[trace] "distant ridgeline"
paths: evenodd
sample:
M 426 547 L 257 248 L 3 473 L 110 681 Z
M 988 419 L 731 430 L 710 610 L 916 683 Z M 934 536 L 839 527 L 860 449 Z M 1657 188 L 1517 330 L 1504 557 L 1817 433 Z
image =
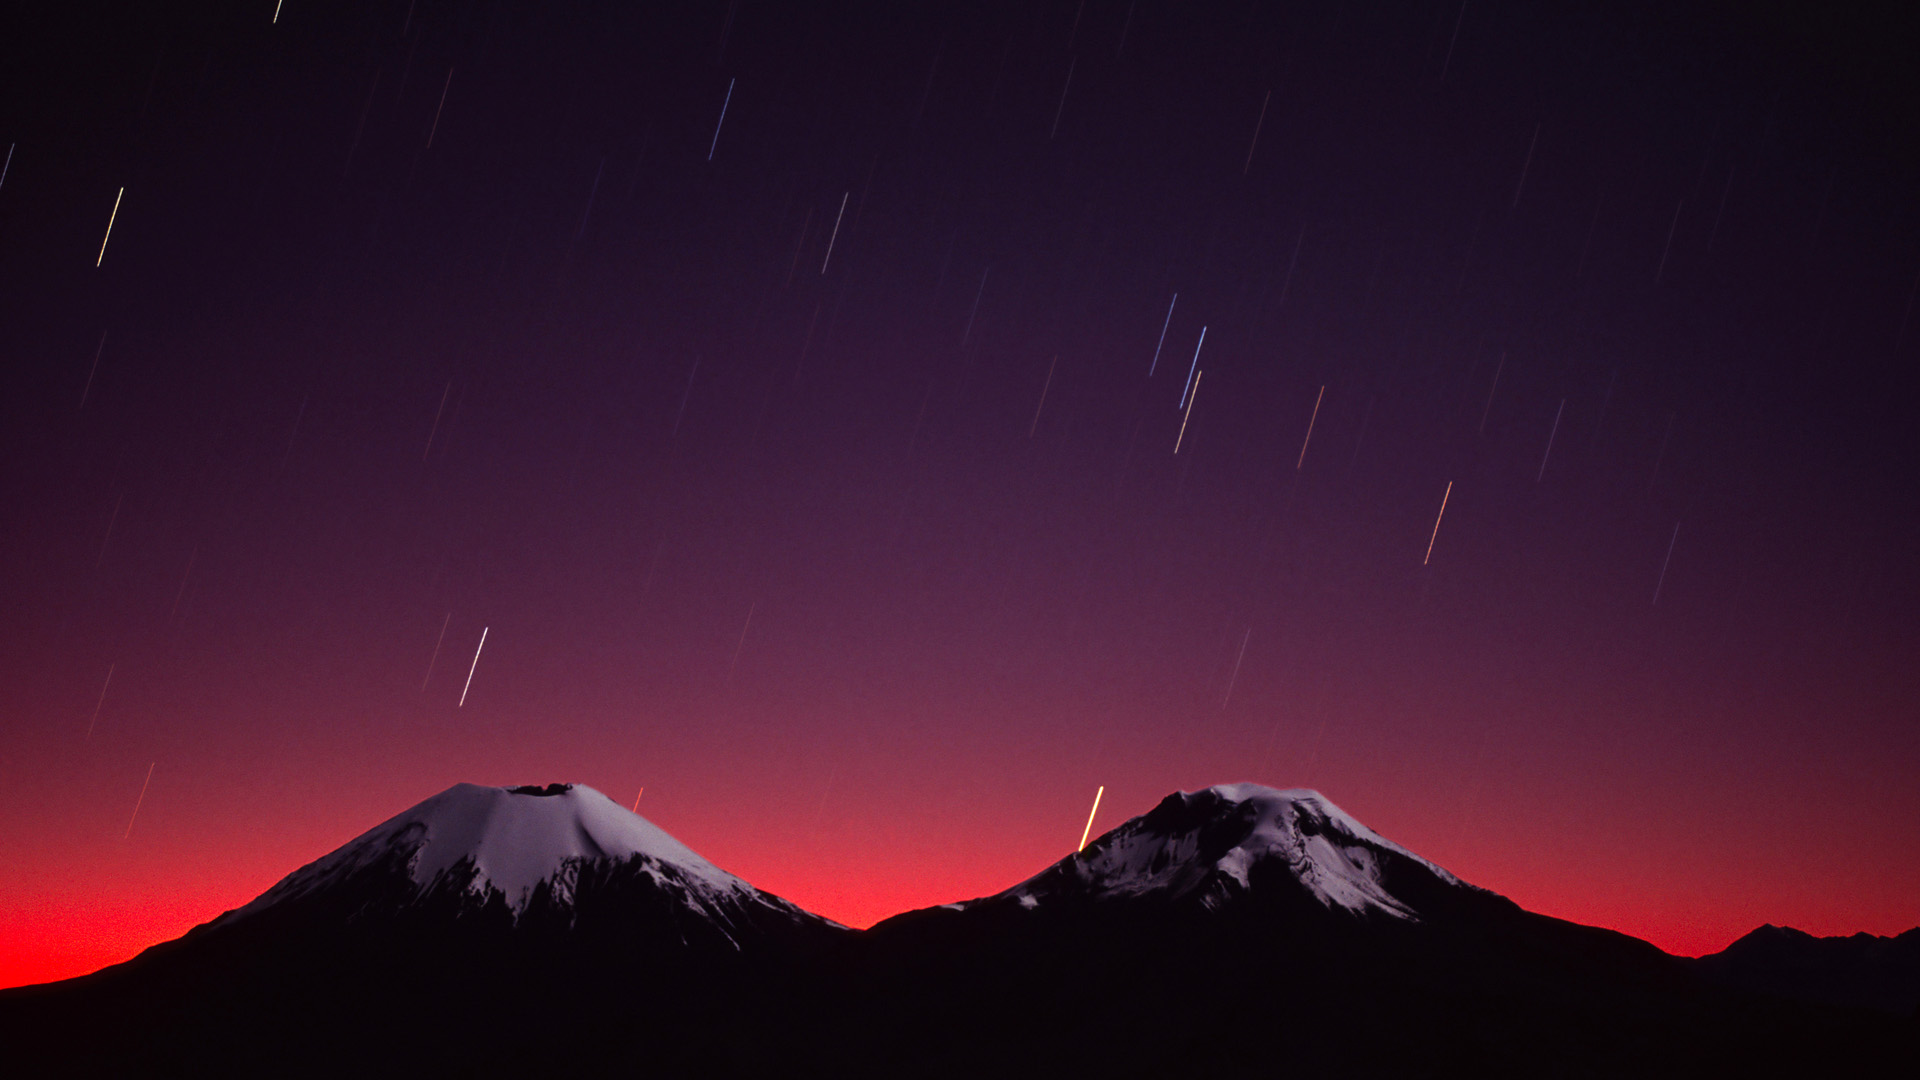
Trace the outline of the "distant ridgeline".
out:
M 1723 951 L 1692 962 L 1701 975 L 1723 985 L 1800 1000 L 1880 1010 L 1913 1017 L 1920 1023 L 1920 927 L 1890 938 L 1866 934 L 1818 938 L 1798 930 L 1768 924 L 1747 934 Z

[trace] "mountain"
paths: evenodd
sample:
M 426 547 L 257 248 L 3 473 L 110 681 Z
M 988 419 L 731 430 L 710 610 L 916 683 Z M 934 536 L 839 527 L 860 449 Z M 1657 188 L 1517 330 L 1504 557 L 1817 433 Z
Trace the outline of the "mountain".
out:
M 1531 913 L 1380 836 L 1316 792 L 1233 784 L 1175 794 L 1015 887 L 991 896 L 895 916 L 862 935 L 865 965 L 852 985 L 865 1030 L 888 1033 L 882 1059 L 913 1061 L 919 1075 L 1098 1073 L 1156 1075 L 1252 1070 L 1383 1076 L 1454 1075 L 1778 1075 L 1833 1069 L 1839 1061 L 1871 1075 L 1880 1050 L 1903 1037 L 1879 1020 L 1741 1000 L 1703 982 L 1678 959 L 1629 936 Z M 1019 1033 L 1017 1038 L 985 1043 L 968 1035 L 981 1030 Z
M 1235 784 L 1170 795 L 1147 814 L 1130 820 L 1033 878 L 995 896 L 948 906 L 951 911 L 967 911 L 1012 905 L 1027 910 L 1107 904 L 1135 904 L 1221 910 L 1248 903 L 1319 909 L 1364 921 L 1384 919 L 1420 922 L 1422 907 L 1436 913 L 1458 902 L 1475 903 L 1492 896 L 1373 832 L 1319 794 L 1308 790 L 1278 791 L 1255 784 Z
M 120 966 L 65 983 L 0 992 L 0 1044 L 19 1075 L 477 1075 L 584 1070 L 708 1077 L 825 1073 L 843 1077 L 1138 1076 L 1296 1072 L 1349 1076 L 1902 1075 L 1884 1063 L 1911 1059 L 1914 1026 L 1887 1015 L 1731 991 L 1641 940 L 1532 913 L 1380 836 L 1316 792 L 1235 784 L 1176 794 L 1003 893 L 896 916 L 860 933 L 828 922 L 722 871 L 650 823 L 581 785 L 450 788 L 296 871 L 252 902 Z
M 562 936 L 618 939 L 628 946 L 673 949 L 747 950 L 844 929 L 719 869 L 661 829 L 588 786 L 571 784 L 504 788 L 459 784 L 409 809 L 290 875 L 258 898 L 195 932 L 207 936 L 281 923 L 362 933 L 397 926 L 469 935 Z
M 1692 965 L 1705 977 L 1720 984 L 1753 992 L 1836 1005 L 1871 1008 L 1920 1019 L 1920 927 L 1889 938 L 1860 932 L 1850 936 L 1815 937 L 1800 930 L 1768 924 L 1748 933 L 1724 950 L 1692 961 Z
M 873 928 L 876 936 L 922 933 L 920 926 L 939 926 L 941 935 L 986 932 L 996 935 L 1074 933 L 1079 926 L 1141 925 L 1156 934 L 1227 934 L 1239 949 L 1253 944 L 1298 951 L 1448 948 L 1526 939 L 1536 960 L 1567 952 L 1657 980 L 1673 978 L 1670 957 L 1637 938 L 1528 913 L 1498 894 L 1470 883 L 1371 830 L 1318 793 L 1242 783 L 1171 794 L 1146 814 L 1122 823 L 1084 848 L 1003 893 L 896 917 Z
M 719 869 L 664 831 L 584 784 L 500 788 L 460 783 L 384 822 L 291 874 L 251 902 L 129 961 L 79 979 L 0 993 L 0 1044 L 33 1075 L 457 1075 L 568 1060 L 589 1064 L 631 1054 L 633 1038 L 660 1039 L 645 1058 L 669 1074 L 686 1074 L 724 1060 L 734 1025 L 775 1005 L 747 1006 L 851 932 Z

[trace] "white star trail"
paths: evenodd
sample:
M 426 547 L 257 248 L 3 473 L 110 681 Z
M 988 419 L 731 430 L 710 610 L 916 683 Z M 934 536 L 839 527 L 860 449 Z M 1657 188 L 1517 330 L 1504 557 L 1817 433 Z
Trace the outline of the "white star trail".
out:
M 1248 153 L 1243 166 L 1243 176 L 1248 175 L 1252 158 L 1257 147 L 1257 141 L 1264 121 L 1264 117 L 1271 99 L 1271 90 L 1268 90 L 1264 99 L 1259 116 L 1251 139 Z
M 109 670 L 103 683 L 103 687 L 96 704 L 96 708 L 92 715 L 87 734 L 90 739 L 92 735 L 106 695 L 117 663 L 110 665 Z
M 736 79 L 730 79 L 723 105 L 710 146 L 708 161 L 712 162 L 717 145 L 717 141 L 724 123 L 724 119 L 730 103 L 731 94 L 735 84 Z
M 1195 386 L 1196 382 L 1197 360 L 1203 346 L 1207 329 L 1204 325 L 1190 365 L 1190 369 L 1178 407 L 1182 408 L 1186 407 L 1189 393 Z
M 1544 479 L 1544 472 L 1548 462 L 1560 422 L 1564 411 L 1565 399 L 1560 400 L 1555 418 L 1536 478 L 1536 484 Z
M 742 633 L 736 644 L 736 648 L 729 666 L 728 677 L 731 678 L 737 668 L 737 664 L 750 628 L 753 615 L 757 607 L 757 601 L 751 603 L 743 627 Z
M 1319 409 L 1323 400 L 1326 387 L 1322 385 L 1316 400 L 1305 437 L 1296 464 L 1296 472 L 1302 468 L 1304 461 L 1304 457 L 1308 449 Z
M 1449 481 L 1443 495 L 1443 499 L 1430 540 L 1429 546 L 1423 559 L 1423 566 L 1428 565 L 1434 545 L 1437 540 L 1437 535 L 1450 494 L 1452 481 Z
M 1080 842 L 1076 851 L 1083 851 L 1089 838 L 1092 825 L 1095 819 L 1100 801 L 1104 791 L 1104 785 L 1100 785 L 1097 790 L 1095 799 Z
M 1672 241 L 1677 230 L 1677 223 L 1685 200 L 1677 202 L 1659 265 L 1656 272 L 1655 283 L 1660 283 L 1664 275 L 1664 270 L 1670 255 Z
M 1031 439 L 1037 430 L 1037 425 L 1040 418 L 1058 359 L 1057 354 L 1050 362 L 1049 368 L 1033 421 L 1030 425 L 1029 438 Z
M 458 707 L 464 707 L 464 702 L 468 694 L 480 654 L 483 649 L 489 627 L 483 627 L 483 633 L 476 651 L 462 694 Z
M 145 779 L 126 831 L 123 835 L 123 841 L 129 839 L 140 808 L 144 800 L 144 795 L 150 784 L 151 777 L 157 762 L 153 762 Z
M 1251 628 L 1250 626 L 1243 635 L 1243 640 L 1234 664 L 1223 700 L 1223 711 L 1230 701 L 1232 692 L 1237 681 L 1237 675 L 1242 665 L 1247 647 L 1250 640 Z
M 1505 353 L 1502 352 L 1490 387 L 1489 394 L 1478 429 L 1478 434 L 1483 437 L 1485 428 L 1496 393 L 1499 381 L 1504 368 Z
M 1650 606 L 1656 606 L 1664 585 L 1664 579 L 1668 570 L 1681 523 L 1677 520 L 1665 555 L 1653 598 Z
M 833 228 L 823 261 L 821 272 L 822 276 L 826 273 L 841 222 L 850 192 L 843 193 L 843 198 Z
M 437 430 L 451 387 L 450 380 L 443 390 L 443 396 L 437 409 L 436 413 L 422 457 L 423 463 L 428 460 L 431 449 Z
M 424 693 L 430 680 L 432 671 L 437 661 L 437 655 L 441 648 L 444 641 L 444 636 L 449 623 L 450 623 L 450 611 L 443 620 L 443 626 L 436 640 L 436 644 L 430 657 L 430 661 L 422 685 L 421 692 Z
M 98 364 L 104 348 L 104 343 L 107 337 L 107 331 L 103 330 L 89 374 L 79 405 L 79 410 L 84 410 L 97 370 Z
M 104 258 L 104 253 L 107 247 L 113 225 L 117 217 L 117 211 L 124 194 L 124 187 L 120 187 L 118 192 L 96 261 L 96 269 L 100 266 Z
M 1166 334 L 1174 308 L 1177 303 L 1178 295 L 1176 291 L 1173 295 L 1166 317 L 1163 321 L 1163 327 L 1149 370 L 1149 377 L 1152 377 L 1157 366 L 1157 361 L 1163 347 Z
M 1069 91 L 1077 58 L 1070 57 L 1070 63 L 1069 68 L 1049 137 L 1049 141 L 1053 140 L 1056 135 L 1060 120 L 1064 110 L 1064 104 Z
M 439 102 L 426 144 L 426 148 L 431 148 L 434 138 L 437 133 L 437 125 L 444 109 L 444 105 L 450 88 L 451 78 L 454 70 L 451 66 L 443 88 L 443 92 Z
M 1178 454 L 1184 439 L 1184 435 L 1190 416 L 1194 400 L 1197 399 L 1197 391 L 1200 376 L 1204 374 L 1203 370 L 1195 373 L 1192 386 L 1192 393 L 1187 400 L 1186 407 L 1181 426 L 1174 450 L 1174 455 Z
M 1467 4 L 1466 0 L 1463 1 L 1456 17 L 1456 22 L 1450 39 L 1439 80 L 1440 85 L 1444 85 L 1456 45 Z

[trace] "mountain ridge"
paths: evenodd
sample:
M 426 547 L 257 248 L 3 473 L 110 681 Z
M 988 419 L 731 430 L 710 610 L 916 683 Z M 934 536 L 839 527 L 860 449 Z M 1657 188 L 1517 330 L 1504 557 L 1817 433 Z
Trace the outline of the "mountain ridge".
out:
M 860 932 L 829 922 L 718 869 L 666 833 L 583 785 L 448 788 L 297 870 L 253 901 L 127 963 L 69 982 L 0 992 L 0 1040 L 50 1074 L 99 1075 L 289 1073 L 492 1074 L 503 1068 L 644 1068 L 675 1075 L 750 1076 L 810 1063 L 851 1076 L 1042 1075 L 1071 1070 L 1137 1075 L 1286 1064 L 1353 1075 L 1698 1075 L 1730 1064 L 1762 1076 L 1846 1063 L 1862 1076 L 1903 1036 L 1889 1017 L 1728 991 L 1639 938 L 1531 913 L 1374 833 L 1317 792 L 1237 784 L 1176 793 L 1025 881 L 992 896 L 900 914 Z
M 1740 990 L 1824 1004 L 1875 1009 L 1920 1020 L 1920 926 L 1890 937 L 1861 932 L 1850 935 L 1816 936 L 1790 927 L 1763 924 L 1716 953 L 1685 961 L 1710 981 Z

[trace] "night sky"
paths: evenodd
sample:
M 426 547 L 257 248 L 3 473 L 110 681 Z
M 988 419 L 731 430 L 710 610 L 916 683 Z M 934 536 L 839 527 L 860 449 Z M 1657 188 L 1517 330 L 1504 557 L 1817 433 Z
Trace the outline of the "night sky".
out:
M 1767 921 L 1832 935 L 1920 924 L 1920 488 L 1911 368 L 1920 358 L 1920 38 L 1911 9 L 1434 0 L 1303 4 L 1105 0 L 962 4 L 324 2 L 240 4 L 10 6 L 0 32 L 0 636 L 0 985 L 67 977 L 122 959 L 246 901 L 298 866 L 455 781 L 594 785 L 749 881 L 848 925 L 1004 889 L 1072 850 L 1100 785 L 1099 833 L 1177 789 L 1241 780 L 1316 789 L 1383 834 L 1526 907 L 1701 954 Z

